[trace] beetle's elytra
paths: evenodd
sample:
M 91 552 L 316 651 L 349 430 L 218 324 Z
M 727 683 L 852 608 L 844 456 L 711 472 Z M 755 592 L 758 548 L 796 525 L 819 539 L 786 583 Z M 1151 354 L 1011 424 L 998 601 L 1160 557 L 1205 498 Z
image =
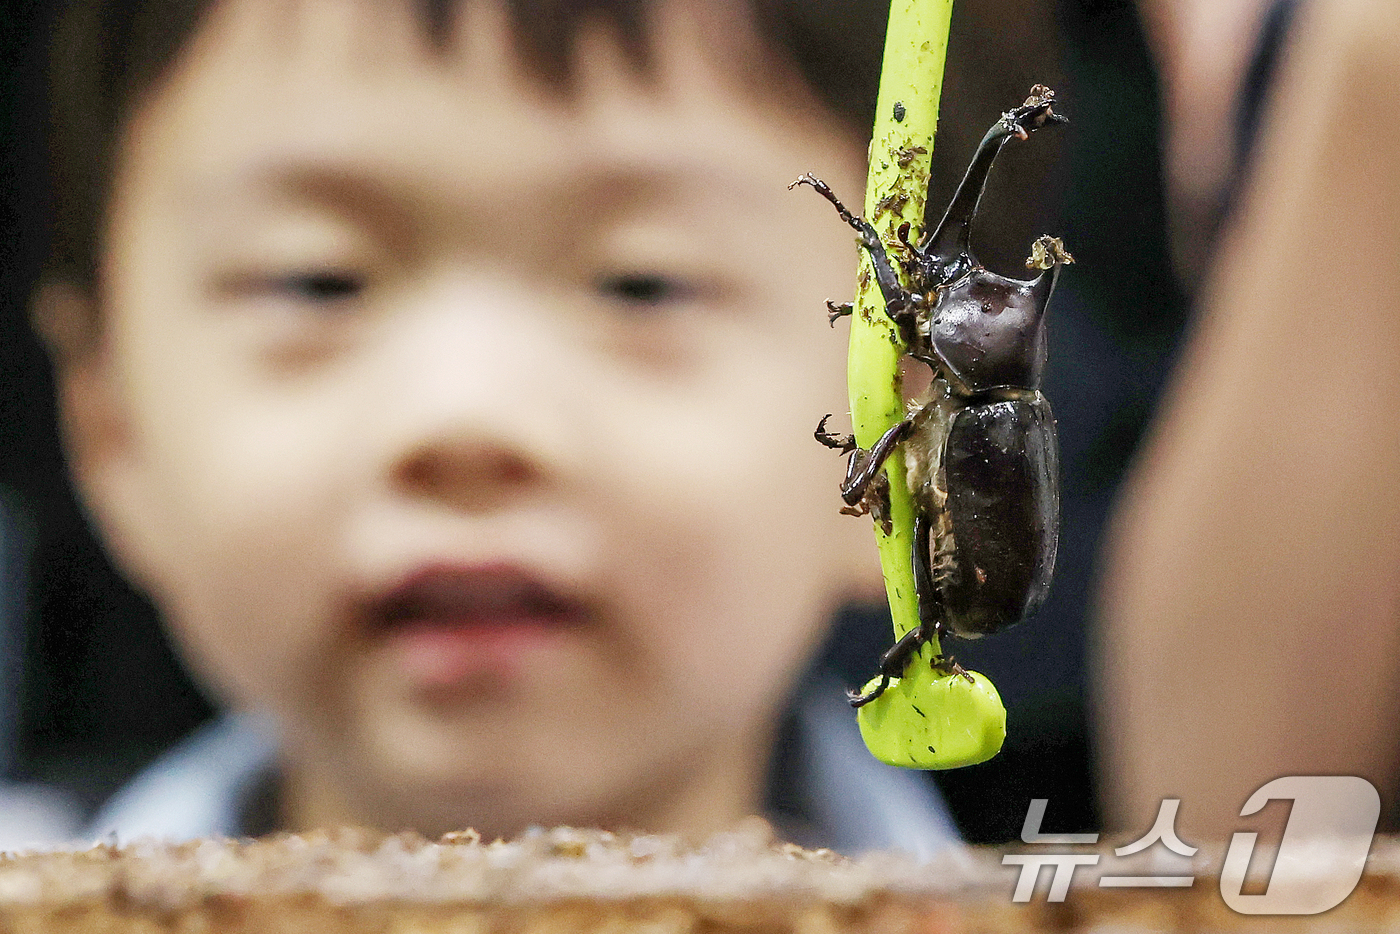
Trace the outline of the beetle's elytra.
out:
M 1023 105 L 1003 114 L 984 137 L 940 224 L 917 244 L 910 242 L 907 223 L 898 232 L 910 286 L 903 286 L 885 246 L 869 222 L 849 212 L 822 181 L 806 174 L 793 184 L 809 184 L 832 203 L 870 255 L 887 313 L 907 342 L 907 354 L 929 365 L 934 373 L 930 394 L 867 451 L 857 447 L 852 437 L 829 434 L 822 419 L 815 435 L 820 442 L 850 454 L 841 490 L 846 512 L 882 515 L 888 496 L 881 464 L 902 445 L 916 507 L 913 560 L 921 622 L 882 657 L 878 687 L 850 698 L 855 707 L 870 702 L 903 672 L 914 652 L 933 636 L 980 637 L 1015 624 L 1038 610 L 1048 591 L 1058 542 L 1059 504 L 1057 440 L 1051 407 L 1039 389 L 1046 361 L 1045 314 L 1062 264 L 1074 261 L 1057 238 L 1043 236 L 1034 243 L 1027 266 L 1040 274 L 1029 280 L 1007 278 L 985 269 L 970 250 L 971 225 L 994 160 L 1003 145 L 1064 118 L 1052 110 L 1054 92 L 1038 84 Z M 829 305 L 832 320 L 851 312 L 851 305 Z M 941 656 L 937 663 L 954 672 L 962 669 Z

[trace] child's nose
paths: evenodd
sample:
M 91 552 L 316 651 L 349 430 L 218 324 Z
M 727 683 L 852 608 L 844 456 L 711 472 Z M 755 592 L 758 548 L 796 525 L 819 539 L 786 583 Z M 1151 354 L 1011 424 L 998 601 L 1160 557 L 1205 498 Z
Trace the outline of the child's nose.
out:
M 569 369 L 566 350 L 539 327 L 540 309 L 531 307 L 528 297 L 498 295 L 445 305 L 421 317 L 395 368 L 403 384 L 389 390 L 398 396 L 387 463 L 388 479 L 401 494 L 440 501 L 460 509 L 485 510 L 558 480 L 567 465 L 569 420 L 561 410 L 567 397 L 559 383 Z
M 464 510 L 481 511 L 492 509 L 544 482 L 549 473 L 540 460 L 505 437 L 469 437 L 464 432 L 456 437 L 444 435 L 414 448 L 395 464 L 392 479 L 396 487 L 412 496 L 430 499 Z

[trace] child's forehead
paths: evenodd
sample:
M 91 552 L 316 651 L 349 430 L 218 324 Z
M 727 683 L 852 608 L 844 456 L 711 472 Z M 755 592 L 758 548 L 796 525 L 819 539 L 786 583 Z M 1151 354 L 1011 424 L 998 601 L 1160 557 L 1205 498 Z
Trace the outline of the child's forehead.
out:
M 597 97 L 625 90 L 682 103 L 698 71 L 742 94 L 748 104 L 769 100 L 779 69 L 768 63 L 739 5 L 670 1 L 650 4 L 644 33 L 624 32 L 612 17 L 582 17 L 550 50 L 547 61 L 521 37 L 531 14 L 507 10 L 504 0 L 444 0 L 451 15 L 434 28 L 441 16 L 424 17 L 423 7 L 441 5 L 421 0 L 226 0 L 214 4 L 177 63 L 176 74 L 195 75 L 206 86 L 237 90 L 272 84 L 293 95 L 303 88 L 322 93 L 364 94 L 369 91 L 404 95 L 446 89 L 477 104 L 506 96 L 511 107 L 527 103 L 567 110 L 587 109 Z M 288 102 L 282 96 L 265 102 L 271 110 Z
M 746 85 L 746 74 L 725 64 L 720 43 L 705 39 L 706 17 L 679 3 L 657 9 L 649 68 L 640 73 L 615 37 L 600 29 L 580 33 L 568 91 L 551 86 L 518 59 L 505 13 L 497 6 L 471 5 L 440 49 L 432 45 L 410 3 L 369 4 L 356 0 L 282 3 L 277 0 L 233 0 L 219 5 L 151 103 L 131 125 L 132 141 L 154 144 L 166 168 L 178 171 L 190 195 L 235 180 L 250 188 L 307 190 L 367 174 L 421 191 L 442 187 L 442 178 L 469 171 L 468 187 L 515 184 L 636 198 L 665 197 L 672 186 L 743 196 L 748 188 L 777 189 L 793 171 L 792 156 L 818 138 L 847 149 L 852 141 L 800 110 L 788 114 Z

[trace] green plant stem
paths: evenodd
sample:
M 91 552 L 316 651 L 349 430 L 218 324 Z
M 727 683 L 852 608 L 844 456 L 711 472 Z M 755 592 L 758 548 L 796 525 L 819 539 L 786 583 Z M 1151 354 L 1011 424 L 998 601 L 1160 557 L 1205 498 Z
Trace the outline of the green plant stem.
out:
M 910 222 L 914 241 L 922 230 L 953 0 L 892 0 L 870 154 L 870 164 L 864 213 L 892 254 L 899 255 L 894 233 L 903 222 Z M 867 448 L 906 414 L 898 363 L 905 350 L 897 329 L 884 313 L 884 302 L 875 280 L 868 255 L 863 250 L 850 335 L 848 383 L 854 432 L 860 446 Z M 884 468 L 890 484 L 892 532 L 886 536 L 877 522 L 875 532 L 896 638 L 918 625 L 917 599 L 911 562 L 914 512 L 902 456 L 889 457 Z M 930 651 L 937 654 L 941 648 L 933 640 Z

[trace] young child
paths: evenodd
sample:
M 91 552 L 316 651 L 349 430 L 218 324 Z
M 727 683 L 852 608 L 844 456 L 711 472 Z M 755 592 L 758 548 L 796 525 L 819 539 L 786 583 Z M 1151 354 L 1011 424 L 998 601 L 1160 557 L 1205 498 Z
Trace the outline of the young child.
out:
M 97 67 L 87 92 L 59 82 L 59 239 L 35 316 L 55 355 L 70 461 L 87 502 L 121 567 L 157 601 L 188 665 L 233 715 L 171 752 L 109 804 L 92 831 L 187 836 L 352 824 L 436 834 L 473 825 L 489 838 L 544 823 L 706 834 L 766 808 L 762 790 L 780 715 L 833 610 L 850 597 L 879 598 L 879 577 L 867 524 L 838 515 L 839 463 L 810 434 L 820 414 L 844 411 L 845 334 L 828 329 L 822 299 L 850 295 L 857 254 L 825 201 L 786 189 L 800 171 L 815 170 L 849 198 L 863 190 L 864 137 L 830 108 L 746 3 L 441 4 L 356 0 L 227 0 L 78 11 L 67 27 L 73 74 Z M 805 842 L 851 849 L 894 846 L 926 852 L 953 839 L 952 826 L 921 775 L 883 768 L 865 754 L 837 684 L 822 684 L 800 708 L 805 769 L 784 779 L 799 822 L 781 828 Z

